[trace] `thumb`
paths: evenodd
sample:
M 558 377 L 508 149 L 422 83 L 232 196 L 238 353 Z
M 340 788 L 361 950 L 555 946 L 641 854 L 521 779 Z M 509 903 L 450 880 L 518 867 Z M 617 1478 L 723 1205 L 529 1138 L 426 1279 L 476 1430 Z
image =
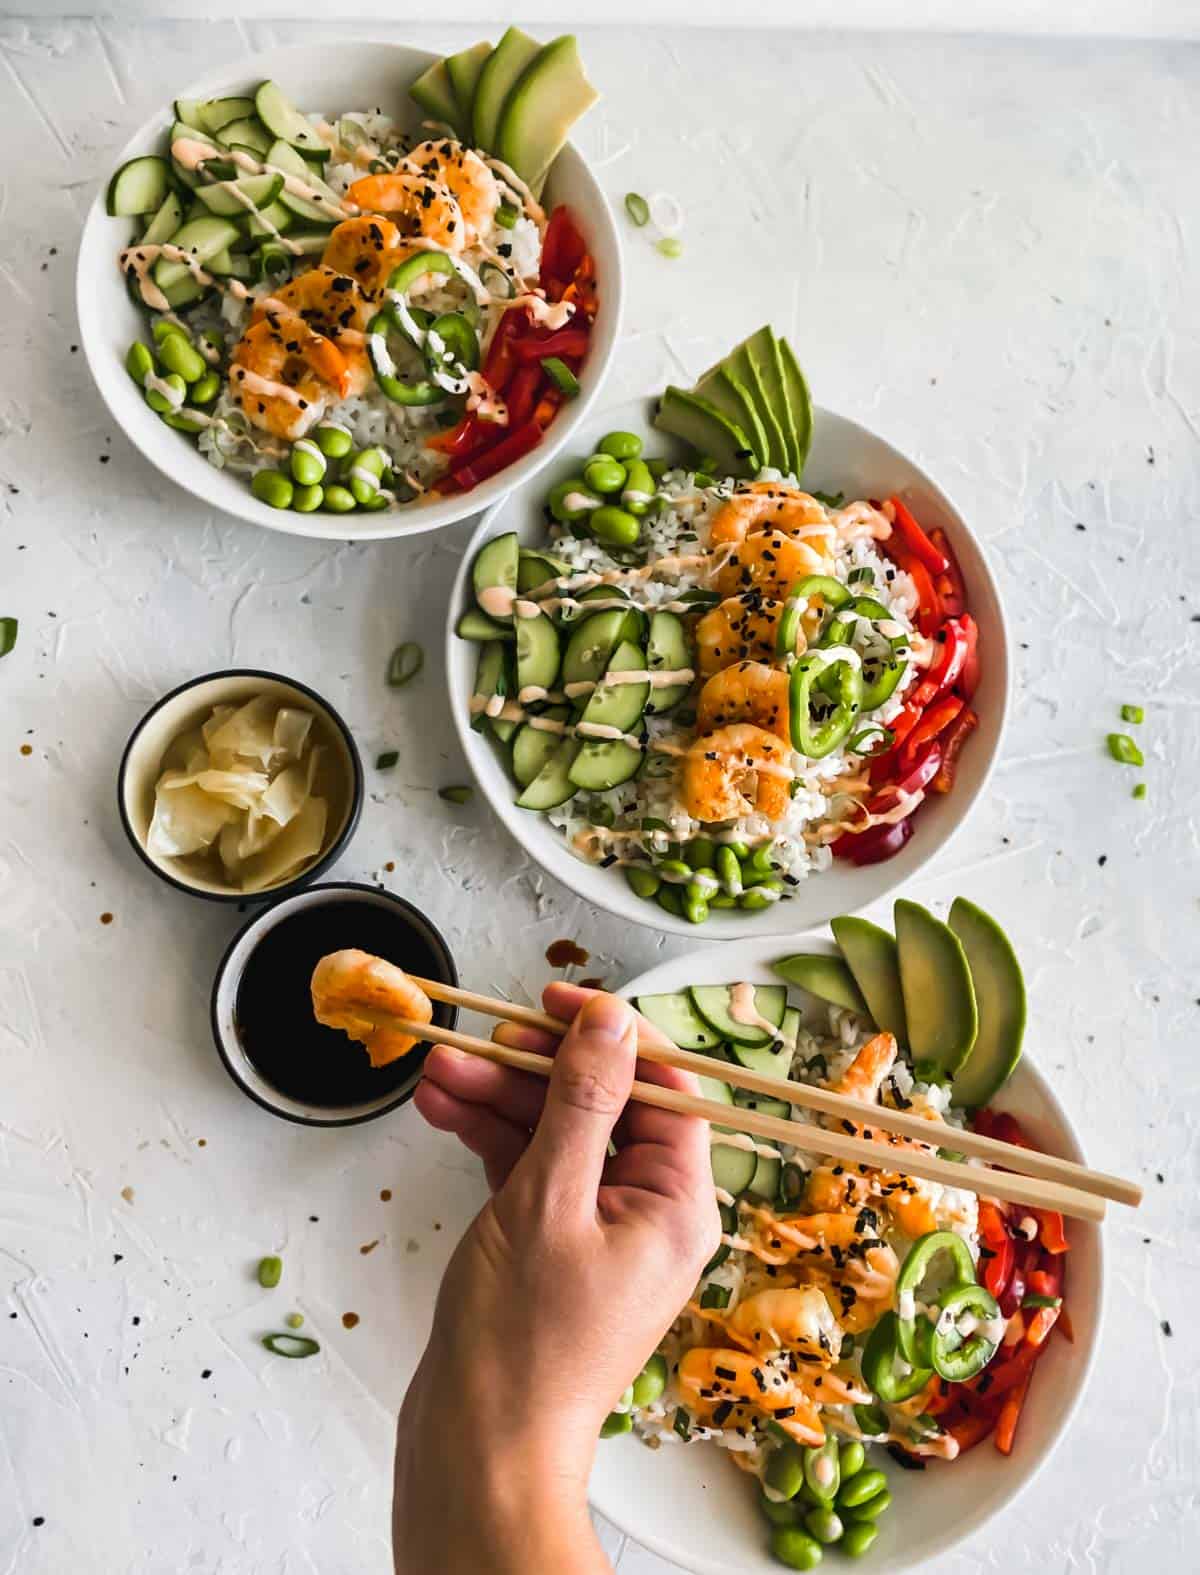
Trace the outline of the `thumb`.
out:
M 575 1017 L 556 1054 L 542 1115 L 522 1164 L 546 1190 L 594 1203 L 613 1128 L 629 1097 L 635 1071 L 637 1038 L 635 1014 L 626 1002 L 609 994 L 597 994 L 587 1001 Z

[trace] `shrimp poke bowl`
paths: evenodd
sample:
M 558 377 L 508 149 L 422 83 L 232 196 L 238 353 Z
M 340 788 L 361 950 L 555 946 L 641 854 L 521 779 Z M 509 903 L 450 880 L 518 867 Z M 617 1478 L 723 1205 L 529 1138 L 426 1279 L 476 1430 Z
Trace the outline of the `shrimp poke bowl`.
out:
M 1079 1161 L 1073 1128 L 1045 1082 L 1020 1055 L 1025 1006 L 1019 964 L 994 919 L 959 897 L 944 924 L 915 903 L 896 903 L 895 936 L 863 919 L 834 920 L 835 942 L 801 936 L 799 952 L 781 956 L 778 942 L 755 940 L 674 960 L 633 981 L 623 991 L 669 1039 L 714 1058 L 704 1096 L 798 1121 L 842 1123 L 725 1084 L 721 1067 L 733 1062 L 922 1117 L 930 1124 L 930 1145 L 878 1132 L 887 1160 L 878 1170 L 822 1157 L 811 1124 L 794 1148 L 712 1128 L 712 1168 L 722 1220 L 722 1239 L 690 1299 L 605 1425 L 590 1491 L 595 1508 L 658 1553 L 704 1575 L 813 1567 L 825 1557 L 850 1556 L 891 1572 L 921 1568 L 995 1515 L 1045 1464 L 1084 1388 L 1099 1333 L 1102 1261 L 1098 1227 L 905 1175 L 903 1150 L 922 1147 L 973 1165 L 955 1150 L 955 1132 L 966 1128 Z M 964 1027 L 964 979 L 978 1006 Z M 947 968 L 946 933 L 958 964 Z M 902 989 L 909 973 L 923 988 Z
M 977 542 L 947 498 L 920 469 L 862 426 L 812 405 L 793 352 L 765 328 L 728 356 L 690 392 L 677 388 L 589 423 L 592 451 L 561 457 L 543 479 L 497 506 L 481 524 L 457 578 L 447 655 L 453 713 L 476 778 L 516 839 L 545 869 L 597 905 L 658 929 L 723 938 L 800 930 L 884 896 L 945 843 L 980 795 L 1000 742 L 1008 688 L 1005 630 L 995 586 Z M 767 368 L 787 371 L 767 390 Z
M 159 468 L 203 499 L 268 528 L 328 537 L 389 536 L 436 528 L 477 512 L 549 459 L 582 418 L 611 358 L 621 305 L 616 233 L 604 198 L 566 134 L 596 98 L 571 36 L 542 45 L 511 27 L 499 42 L 442 59 L 399 46 L 349 43 L 274 51 L 187 90 L 140 132 L 121 157 L 85 228 L 77 277 L 83 345 L 101 392 L 134 442 Z

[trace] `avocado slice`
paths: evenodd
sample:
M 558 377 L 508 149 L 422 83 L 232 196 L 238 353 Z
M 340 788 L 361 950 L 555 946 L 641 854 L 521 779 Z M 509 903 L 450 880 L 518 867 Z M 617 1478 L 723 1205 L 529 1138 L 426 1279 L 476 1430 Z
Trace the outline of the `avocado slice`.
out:
M 736 347 L 726 358 L 723 365 L 729 377 L 737 379 L 747 398 L 754 406 L 757 424 L 763 439 L 761 459 L 763 465 L 778 466 L 781 451 L 782 436 L 773 417 L 767 407 L 766 396 L 755 367 L 750 358 L 746 342 Z
M 850 1010 L 866 1018 L 870 1017 L 868 1006 L 854 979 L 852 972 L 844 960 L 824 954 L 797 954 L 781 958 L 773 964 L 774 971 L 786 980 L 820 999 Z
M 714 458 L 721 474 L 745 475 L 754 458 L 752 446 L 744 431 L 712 403 L 703 397 L 669 385 L 663 395 L 654 419 L 657 427 L 683 439 L 699 454 Z
M 805 465 L 811 443 L 813 422 L 811 395 L 803 372 L 789 343 L 785 339 L 778 341 L 777 348 L 780 356 L 785 390 L 793 424 L 792 435 L 796 461 L 795 476 L 799 479 Z
M 979 1019 L 978 1034 L 971 1053 L 955 1077 L 952 1087 L 953 1104 L 975 1108 L 987 1104 L 1011 1075 L 1020 1059 L 1026 1018 L 1026 994 L 1021 968 L 1008 938 L 996 920 L 968 900 L 958 896 L 951 907 L 948 923 L 963 947 L 971 973 Z
M 971 972 L 963 946 L 952 930 L 920 905 L 901 898 L 893 906 L 901 981 L 909 1038 L 909 1048 L 918 1076 L 952 1076 L 962 1067 L 972 1050 L 978 1030 L 978 1015 Z
M 832 919 L 831 929 L 878 1029 L 892 1033 L 901 1045 L 907 1043 L 908 1032 L 896 941 L 888 932 L 865 919 L 847 916 Z
M 465 130 L 445 60 L 439 60 L 418 77 L 409 89 L 409 95 L 431 119 L 450 125 L 461 138 Z
M 524 69 L 509 93 L 499 122 L 497 154 L 537 192 L 551 164 L 566 141 L 571 125 L 600 97 L 585 76 L 574 35 L 564 35 L 545 45 Z
M 782 369 L 777 357 L 775 338 L 769 326 L 764 326 L 744 342 L 744 348 L 755 376 L 755 384 L 760 397 L 760 416 L 766 429 L 771 453 L 770 463 L 786 473 L 792 471 L 794 459 L 788 440 L 790 421 L 783 384 Z
M 483 67 L 493 50 L 490 42 L 482 41 L 467 49 L 446 58 L 446 68 L 459 110 L 459 122 L 465 139 L 470 140 L 473 135 L 473 114 L 477 83 Z
M 702 376 L 693 391 L 699 396 L 708 400 L 747 434 L 753 451 L 753 470 L 760 469 L 768 452 L 767 439 L 753 401 L 738 377 L 723 361 L 712 368 Z
M 476 83 L 473 110 L 473 134 L 476 145 L 490 152 L 496 146 L 502 112 L 512 87 L 538 53 L 541 45 L 516 25 L 509 27 L 482 66 Z

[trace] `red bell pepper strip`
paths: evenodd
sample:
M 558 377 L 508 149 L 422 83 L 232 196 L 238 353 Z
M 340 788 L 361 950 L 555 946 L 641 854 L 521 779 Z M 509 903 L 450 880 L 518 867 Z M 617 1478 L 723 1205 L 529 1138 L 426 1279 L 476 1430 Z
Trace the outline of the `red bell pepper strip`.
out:
M 564 285 L 571 282 L 586 253 L 586 243 L 570 209 L 565 205 L 560 205 L 552 211 L 543 240 L 540 277 L 544 287 L 552 280 Z
M 528 309 L 514 309 L 504 312 L 492 338 L 482 369 L 482 375 L 492 389 L 499 393 L 503 392 L 515 369 L 515 357 L 512 351 L 512 343 L 521 332 L 529 328 Z
M 932 637 L 942 622 L 943 616 L 941 603 L 928 568 L 916 556 L 905 555 L 895 559 L 913 580 L 918 592 L 918 604 L 916 618 L 918 630 L 927 637 Z
M 894 511 L 893 531 L 897 534 L 907 550 L 917 558 L 932 576 L 945 574 L 949 567 L 949 559 L 930 539 L 911 513 L 899 498 L 894 495 L 888 500 Z
M 947 559 L 947 567 L 941 574 L 935 575 L 935 586 L 940 596 L 947 616 L 959 616 L 966 608 L 966 593 L 962 575 L 944 532 L 938 527 L 929 533 L 932 544 Z
M 997 1421 L 995 1441 L 996 1447 L 1003 1455 L 1011 1454 L 1016 1429 L 1028 1390 L 1032 1370 L 1031 1368 L 1006 1396 Z
M 588 334 L 585 329 L 570 327 L 558 330 L 544 338 L 519 338 L 512 343 L 512 351 L 519 362 L 537 362 L 548 356 L 571 357 L 584 357 L 588 347 Z
M 907 773 L 913 769 L 921 758 L 922 746 L 930 743 L 942 733 L 964 708 L 965 703 L 960 697 L 950 694 L 939 700 L 926 711 L 901 744 L 897 758 L 898 769 Z M 930 774 L 930 781 L 935 774 L 936 770 Z
M 909 697 L 909 704 L 922 711 L 956 685 L 970 650 L 969 636 L 959 619 L 950 618 L 938 632 L 936 638 L 940 646 L 940 654 L 936 662 Z
M 506 390 L 505 396 L 509 415 L 509 431 L 515 431 L 525 424 L 533 412 L 537 391 L 544 375 L 539 365 L 535 362 L 521 365 L 513 376 Z
M 434 486 L 437 492 L 468 491 L 524 456 L 542 441 L 543 431 L 536 421 L 529 420 L 525 425 L 511 432 L 500 441 L 441 478 Z
M 849 859 L 857 865 L 861 866 L 885 861 L 899 852 L 912 835 L 914 828 L 911 814 L 899 822 L 874 826 L 862 833 L 848 833 L 838 839 L 831 847 L 835 856 Z
M 994 1254 L 985 1261 L 982 1278 L 984 1286 L 999 1303 L 1009 1289 L 1015 1262 L 1015 1249 L 1011 1240 L 1006 1234 L 1001 1244 L 995 1247 L 989 1246 L 989 1251 Z
M 1059 1305 L 1047 1307 L 1039 1307 L 1030 1321 L 1025 1336 L 1027 1344 L 1034 1348 L 1040 1348 L 1045 1342 L 1058 1320 L 1061 1309 Z
M 1066 1237 L 1063 1217 L 1060 1212 L 1042 1209 L 1033 1209 L 1033 1215 L 1039 1222 L 1039 1239 L 1046 1252 L 1056 1255 L 1069 1251 L 1069 1244 Z
M 1047 1298 L 1057 1298 L 1061 1291 L 1061 1277 L 1059 1265 L 1055 1260 L 1046 1260 L 1054 1266 L 1050 1269 L 1041 1268 L 1031 1271 L 1027 1277 L 1027 1286 L 1030 1293 Z
M 476 447 L 479 439 L 479 429 L 483 425 L 473 413 L 467 413 L 453 428 L 435 434 L 426 439 L 425 446 L 448 456 L 453 460 L 463 460 L 470 451 Z
M 942 763 L 941 768 L 931 784 L 933 791 L 943 794 L 950 792 L 956 775 L 958 755 L 969 734 L 978 724 L 978 713 L 966 706 L 946 730 L 939 740 L 942 750 Z
M 995 1416 L 989 1413 L 982 1413 L 975 1415 L 967 1415 L 951 1424 L 947 1429 L 958 1445 L 960 1455 L 974 1447 L 991 1433 L 995 1424 Z

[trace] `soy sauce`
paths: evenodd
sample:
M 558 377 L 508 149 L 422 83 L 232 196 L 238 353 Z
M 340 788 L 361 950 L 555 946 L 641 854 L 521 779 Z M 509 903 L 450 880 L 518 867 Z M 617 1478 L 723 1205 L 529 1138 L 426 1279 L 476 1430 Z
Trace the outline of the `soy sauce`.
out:
M 333 1109 L 379 1099 L 405 1085 L 419 1065 L 423 1046 L 382 1068 L 371 1068 L 366 1049 L 339 1031 L 320 1025 L 313 1016 L 310 986 L 312 971 L 322 955 L 353 947 L 383 958 L 418 976 L 445 978 L 445 962 L 420 931 L 410 925 L 401 911 L 367 902 L 348 900 L 314 905 L 287 916 L 265 934 L 247 960 L 235 1000 L 235 1026 L 243 1051 L 262 1077 L 282 1093 L 298 1101 Z M 449 1023 L 449 1009 L 435 1004 L 434 1023 Z

